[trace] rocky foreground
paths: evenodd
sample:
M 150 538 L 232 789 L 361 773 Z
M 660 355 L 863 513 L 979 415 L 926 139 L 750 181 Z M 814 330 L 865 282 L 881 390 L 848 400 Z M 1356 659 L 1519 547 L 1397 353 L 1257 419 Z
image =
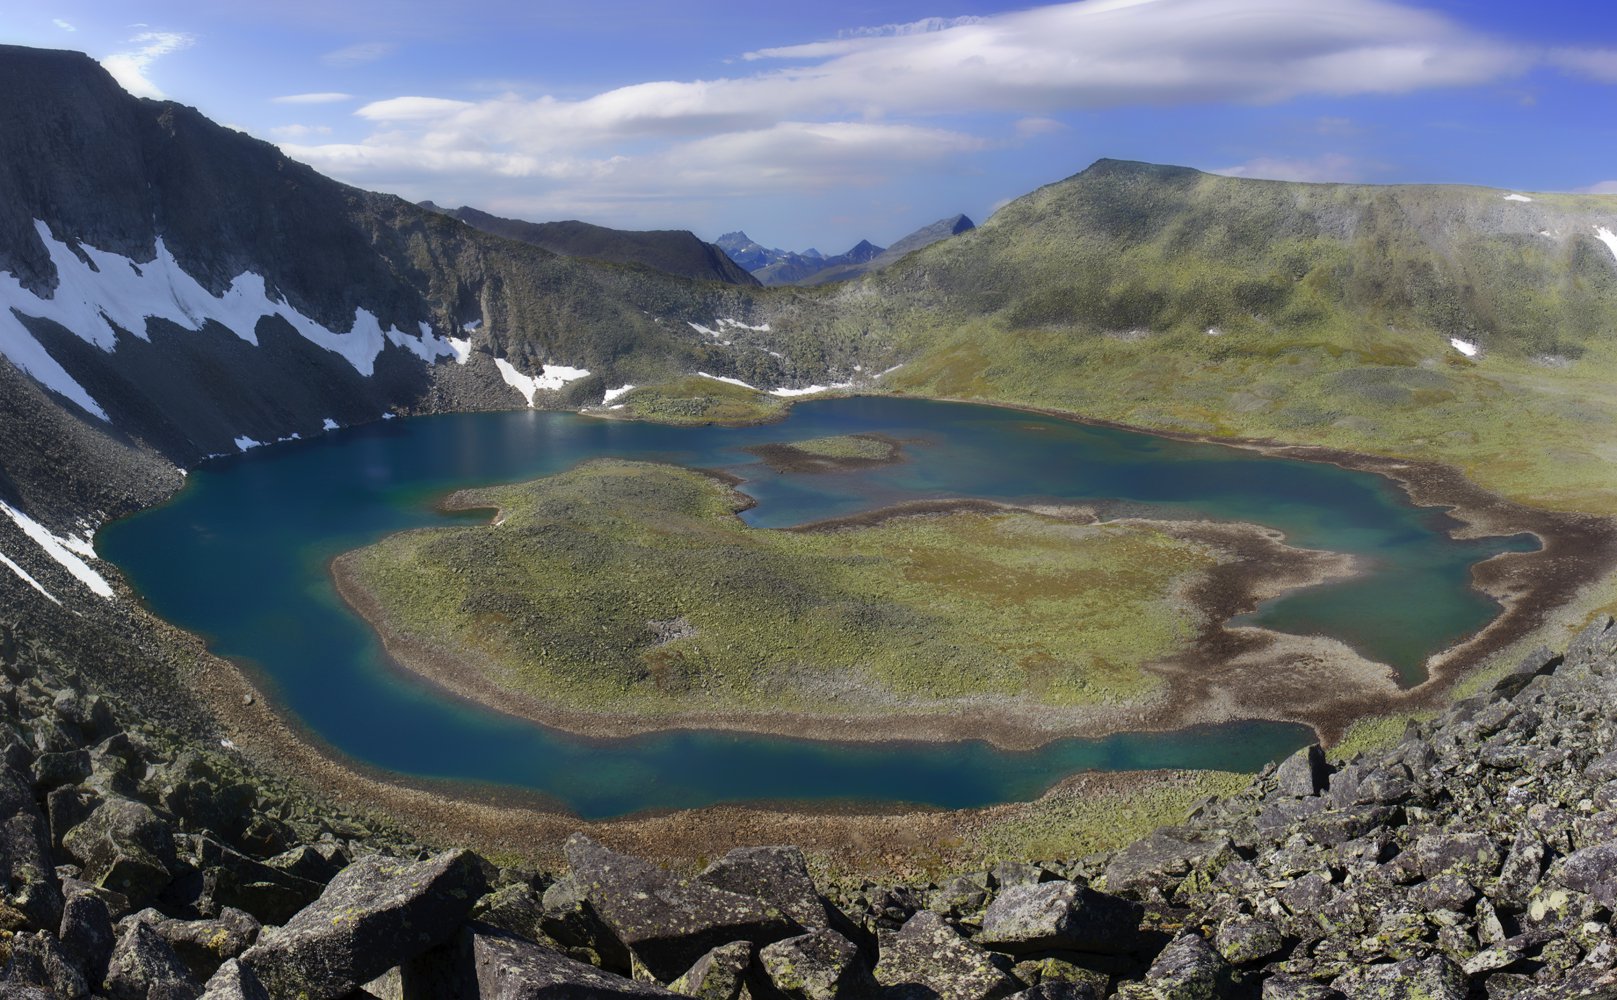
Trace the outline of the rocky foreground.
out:
M 570 871 L 558 877 L 498 867 L 466 851 L 401 850 L 340 819 L 290 814 L 288 805 L 233 777 L 214 752 L 164 749 L 106 699 L 80 690 L 48 664 L 6 648 L 0 689 L 0 998 L 489 998 L 698 997 L 704 1000 L 1085 1000 L 1089 998 L 1324 998 L 1617 997 L 1617 726 L 1617 623 L 1602 619 L 1560 656 L 1535 653 L 1494 688 L 1407 732 L 1399 744 L 1333 769 L 1314 747 L 1261 774 L 1243 794 L 1205 804 L 1192 818 L 1109 855 L 1044 863 L 1008 863 L 938 885 L 819 890 L 793 847 L 736 849 L 692 877 L 681 877 L 577 835 L 565 845 Z

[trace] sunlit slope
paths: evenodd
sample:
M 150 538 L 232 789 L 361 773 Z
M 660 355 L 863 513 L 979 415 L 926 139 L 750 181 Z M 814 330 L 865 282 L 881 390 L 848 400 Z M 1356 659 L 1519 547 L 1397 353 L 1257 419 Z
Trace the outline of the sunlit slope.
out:
M 1617 456 L 1617 235 L 1617 197 L 1528 194 L 1467 187 L 1314 185 L 1227 178 L 1183 169 L 1102 160 L 1089 170 L 1009 204 L 978 229 L 919 253 L 843 295 L 878 295 L 912 310 L 894 322 L 914 359 L 887 381 L 909 391 L 1030 403 L 1156 428 L 1322 444 L 1456 462 L 1482 483 L 1540 505 L 1617 511 L 1617 486 L 1607 463 Z

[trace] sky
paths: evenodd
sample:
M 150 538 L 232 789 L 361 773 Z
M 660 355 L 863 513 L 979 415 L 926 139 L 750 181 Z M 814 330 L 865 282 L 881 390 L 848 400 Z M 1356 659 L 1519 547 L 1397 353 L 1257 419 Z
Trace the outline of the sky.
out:
M 962 212 L 980 221 L 1008 200 L 1075 173 L 1102 156 L 1172 163 L 1236 175 L 1310 181 L 1470 183 L 1526 191 L 1617 191 L 1617 2 L 1600 0 L 1094 0 L 1034 6 L 985 0 L 671 4 L 649 0 L 491 0 L 473 5 L 413 0 L 354 0 L 42 2 L 0 9 L 0 42 L 87 51 L 135 95 L 189 103 L 215 120 L 268 141 L 332 177 L 363 187 L 535 221 L 575 218 L 620 228 L 688 228 L 707 240 L 740 228 L 766 246 L 841 252 L 865 237 L 884 246 L 924 224 Z

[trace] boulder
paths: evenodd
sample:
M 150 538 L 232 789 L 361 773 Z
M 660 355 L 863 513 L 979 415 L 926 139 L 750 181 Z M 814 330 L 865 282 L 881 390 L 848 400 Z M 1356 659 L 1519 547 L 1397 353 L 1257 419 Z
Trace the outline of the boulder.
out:
M 742 939 L 761 946 L 801 932 L 801 926 L 777 908 L 752 897 L 726 891 L 700 881 L 683 881 L 647 862 L 614 852 L 576 833 L 564 845 L 577 890 L 612 933 L 657 980 L 667 982 L 685 973 L 695 961 L 714 947 Z
M 63 899 L 51 856 L 48 826 L 38 808 L 31 801 L 0 823 L 0 903 L 24 915 L 29 925 L 39 929 L 55 928 L 61 919 Z
M 1097 992 L 1093 986 L 1082 982 L 1052 981 L 1047 983 L 1043 983 L 1011 995 L 1010 1000 L 1102 1000 L 1105 994 Z
M 256 941 L 261 929 L 260 922 L 246 912 L 226 906 L 216 918 L 190 921 L 163 918 L 151 925 L 170 945 L 199 981 L 207 981 L 227 960 L 239 957 Z
M 1214 946 L 1223 959 L 1233 965 L 1242 965 L 1268 958 L 1280 952 L 1284 946 L 1284 940 L 1278 928 L 1271 922 L 1247 915 L 1237 915 L 1223 922 L 1215 934 Z
M 1396 963 L 1354 967 L 1332 984 L 1349 997 L 1370 1000 L 1466 1000 L 1468 988 L 1464 971 L 1444 955 L 1423 959 L 1412 958 Z
M 1114 855 L 1104 871 L 1105 887 L 1108 892 L 1139 895 L 1151 887 L 1165 892 L 1194 870 L 1204 870 L 1214 866 L 1217 861 L 1234 856 L 1231 842 L 1225 837 L 1198 837 L 1181 832 L 1158 830 L 1128 845 Z
M 697 876 L 698 881 L 725 891 L 761 900 L 782 912 L 806 931 L 831 927 L 831 909 L 822 899 L 809 873 L 802 852 L 794 847 L 754 847 L 733 849 Z
M 547 937 L 561 945 L 570 956 L 608 970 L 627 974 L 632 966 L 629 952 L 599 917 L 586 899 L 580 894 L 576 883 L 569 878 L 560 880 L 546 889 L 541 899 L 540 929 Z
M 138 906 L 155 897 L 169 882 L 176 863 L 172 829 L 146 805 L 129 799 L 114 798 L 102 801 L 87 818 L 65 834 L 61 843 L 66 852 L 83 865 L 85 879 L 122 893 Z
M 676 1000 L 679 995 L 657 986 L 613 975 L 567 957 L 555 951 L 484 925 L 472 924 L 462 929 L 455 941 L 455 960 L 464 980 L 457 993 L 442 991 L 435 995 L 442 997 L 461 996 L 489 1000 L 607 1000 L 618 997 L 640 1000 Z
M 988 952 L 966 940 L 937 914 L 929 910 L 917 913 L 897 931 L 882 931 L 879 935 L 879 960 L 874 973 L 876 981 L 888 989 L 885 995 L 893 1000 L 997 1000 L 1022 990 L 1022 984 L 994 965 Z
M 1296 752 L 1281 763 L 1275 773 L 1276 791 L 1282 795 L 1298 798 L 1315 796 L 1325 789 L 1329 782 L 1331 770 L 1320 744 L 1313 744 Z
M 451 939 L 487 886 L 481 860 L 467 851 L 449 851 L 416 863 L 375 856 L 356 861 L 334 878 L 323 894 L 283 926 L 264 931 L 256 944 L 240 957 L 242 964 L 250 968 L 273 995 L 325 1000 L 341 997 L 393 967 Z
M 701 958 L 682 976 L 670 985 L 671 991 L 700 1000 L 751 1000 L 752 995 L 749 985 L 753 963 L 753 946 L 747 942 L 733 942 L 711 950 Z
M 1140 904 L 1069 882 L 1053 882 L 1013 887 L 1000 893 L 984 913 L 982 929 L 975 939 L 980 945 L 1014 954 L 1050 950 L 1060 950 L 1103 953 L 1131 952 L 1140 942 L 1139 926 L 1144 912 Z
M 10 961 L 5 970 L 6 981 L 49 989 L 59 1000 L 76 1000 L 87 995 L 89 990 L 85 977 L 55 937 L 46 932 L 18 935 L 12 939 Z
M 69 895 L 64 905 L 58 936 L 65 951 L 84 973 L 90 982 L 98 984 L 104 979 L 109 961 L 117 940 L 109 910 L 103 899 L 93 893 L 79 892 Z
M 153 1000 L 157 997 L 194 999 L 202 992 L 201 986 L 173 950 L 148 923 L 138 920 L 133 922 L 120 938 L 111 956 L 105 981 L 106 992 L 114 1000 Z
M 880 992 L 857 947 L 845 938 L 830 929 L 821 930 L 771 943 L 759 951 L 759 962 L 774 989 L 789 1000 L 873 1000 Z
M 271 995 L 253 973 L 236 959 L 231 959 L 223 964 L 207 982 L 200 1000 L 272 1000 Z
M 1223 958 L 1197 933 L 1186 933 L 1174 939 L 1155 959 L 1146 973 L 1145 982 L 1159 1000 L 1211 1000 L 1226 995 L 1228 987 L 1228 970 Z
M 1551 875 L 1558 883 L 1578 892 L 1586 893 L 1609 909 L 1617 909 L 1617 843 L 1607 843 L 1575 851 L 1556 865 Z

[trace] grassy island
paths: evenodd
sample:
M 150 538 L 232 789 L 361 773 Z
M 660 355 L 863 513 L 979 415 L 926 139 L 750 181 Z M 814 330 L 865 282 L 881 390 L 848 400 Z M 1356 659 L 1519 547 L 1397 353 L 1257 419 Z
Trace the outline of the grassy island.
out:
M 695 715 L 867 716 L 957 712 L 979 701 L 1054 707 L 1116 705 L 1149 696 L 1160 682 L 1141 666 L 1182 649 L 1196 634 L 1202 616 L 1181 596 L 1221 559 L 1216 549 L 1138 524 L 1104 524 L 984 506 L 814 530 L 751 529 L 736 516 L 748 499 L 710 476 L 669 466 L 599 460 L 536 482 L 455 494 L 452 507 L 499 509 L 491 523 L 404 532 L 340 558 L 336 569 L 345 590 L 395 644 L 430 653 L 429 675 L 474 671 L 493 686 L 563 711 L 655 719 Z

